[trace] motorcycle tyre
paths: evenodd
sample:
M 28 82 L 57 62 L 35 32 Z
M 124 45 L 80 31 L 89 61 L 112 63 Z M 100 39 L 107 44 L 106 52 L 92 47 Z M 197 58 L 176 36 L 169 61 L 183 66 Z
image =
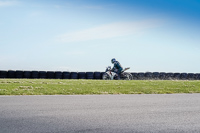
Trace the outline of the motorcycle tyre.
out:
M 132 80 L 133 79 L 132 74 L 124 72 L 123 74 L 124 76 L 120 78 L 123 80 Z
M 106 73 L 105 72 L 102 76 L 102 79 L 105 80 L 111 80 L 110 76 Z

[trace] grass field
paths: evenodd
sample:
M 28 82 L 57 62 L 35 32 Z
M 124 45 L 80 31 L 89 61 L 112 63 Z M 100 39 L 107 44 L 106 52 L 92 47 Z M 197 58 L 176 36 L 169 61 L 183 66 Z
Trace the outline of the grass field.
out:
M 185 81 L 177 80 L 132 80 L 128 81 L 120 80 L 84 80 L 72 80 L 50 79 L 0 79 L 0 95 L 75 95 L 98 94 L 161 94 L 184 93 L 200 93 L 200 81 L 198 80 L 187 80 L 189 81 L 183 80 Z

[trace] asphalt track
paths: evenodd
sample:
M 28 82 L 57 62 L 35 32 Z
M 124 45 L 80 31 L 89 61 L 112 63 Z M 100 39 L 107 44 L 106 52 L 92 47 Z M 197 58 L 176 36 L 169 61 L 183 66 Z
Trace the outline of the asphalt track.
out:
M 82 95 L 60 96 L 0 96 L 0 133 L 144 133 L 171 133 L 195 133 L 200 132 L 200 94 L 149 94 L 147 95 L 144 94 L 140 95 Z

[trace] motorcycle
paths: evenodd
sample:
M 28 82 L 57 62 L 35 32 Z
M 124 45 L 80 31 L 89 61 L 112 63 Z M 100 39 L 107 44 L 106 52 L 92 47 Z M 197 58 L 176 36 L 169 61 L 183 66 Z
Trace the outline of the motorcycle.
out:
M 121 75 L 119 75 L 114 71 L 116 70 L 112 70 L 111 67 L 112 66 L 108 66 L 106 69 L 105 73 L 102 75 L 102 79 L 105 80 L 115 80 L 113 79 L 117 80 L 118 78 L 118 76 L 120 76 L 120 79 L 123 80 L 132 80 L 133 79 L 132 74 L 125 72 L 126 70 L 131 69 L 129 67 L 124 69 L 125 70 L 121 70 L 123 71 L 119 74 Z

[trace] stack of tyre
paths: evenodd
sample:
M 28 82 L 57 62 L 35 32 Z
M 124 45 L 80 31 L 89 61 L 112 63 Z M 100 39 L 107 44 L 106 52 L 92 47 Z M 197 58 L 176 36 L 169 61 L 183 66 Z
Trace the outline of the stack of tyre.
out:
M 15 70 L 17 71 L 11 70 L 6 71 L 4 70 L 0 70 L 0 78 L 14 78 L 39 79 L 98 79 L 102 79 L 102 76 L 104 72 L 72 72 L 50 71 L 29 71 Z M 149 72 L 143 73 L 145 72 L 140 72 L 138 73 L 134 72 L 132 73 L 131 73 L 133 77 L 133 80 L 200 80 L 200 73 L 174 73 L 156 72 Z
M 147 72 L 145 73 L 141 72 L 137 73 L 133 72 L 135 73 L 131 73 L 133 77 L 133 80 L 200 80 L 200 73 L 173 73 L 157 72 Z
M 15 70 L 17 71 L 11 70 L 6 71 L 4 70 L 0 70 L 0 78 L 16 78 L 37 79 L 102 79 L 102 72 L 69 72 L 53 71 L 27 71 Z

